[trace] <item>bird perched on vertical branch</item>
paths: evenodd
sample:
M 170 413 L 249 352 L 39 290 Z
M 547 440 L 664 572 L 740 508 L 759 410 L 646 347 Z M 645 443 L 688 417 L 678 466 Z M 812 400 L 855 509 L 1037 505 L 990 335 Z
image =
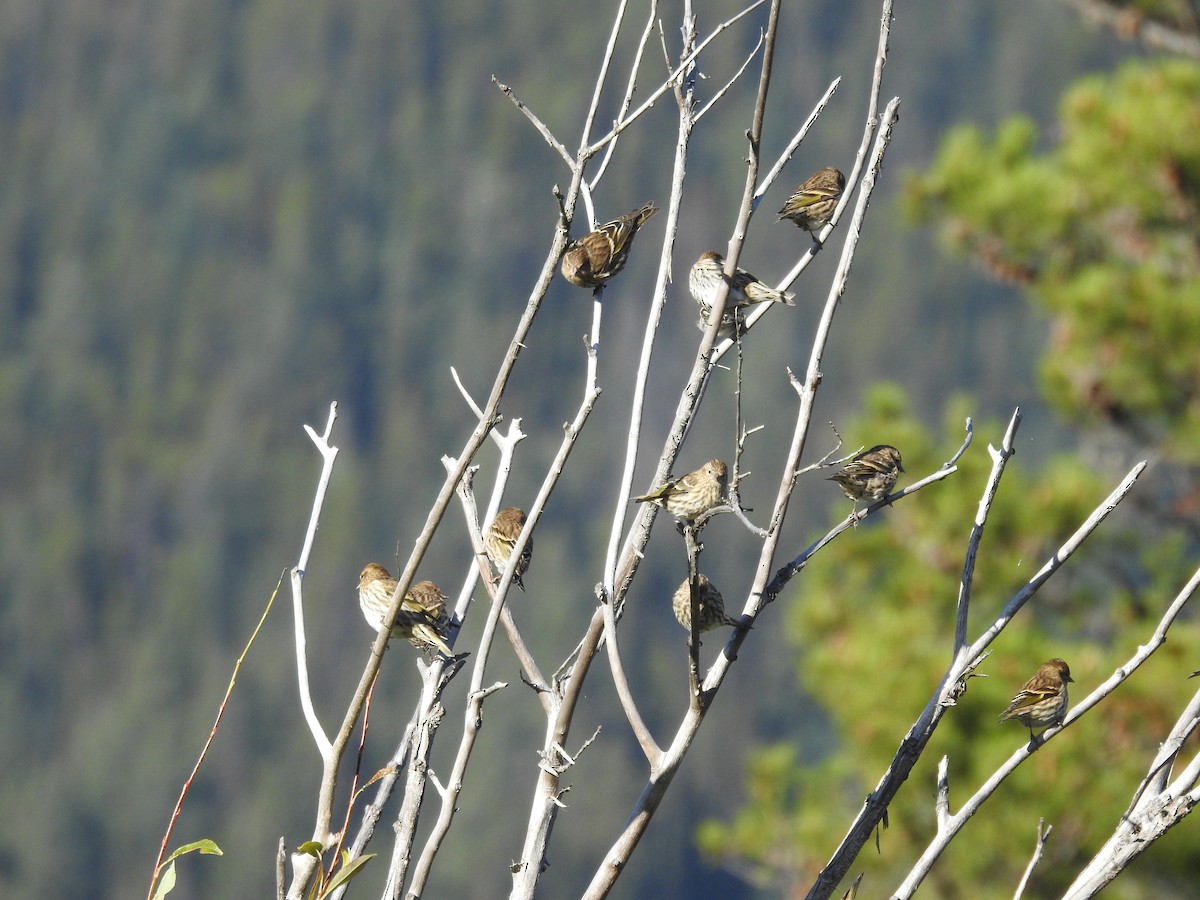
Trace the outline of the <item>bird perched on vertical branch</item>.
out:
M 739 625 L 739 621 L 726 615 L 722 595 L 705 574 L 697 574 L 697 630 L 702 633 L 727 625 Z M 685 579 L 676 590 L 672 599 L 672 608 L 676 619 L 686 630 L 691 631 L 691 606 L 690 579 Z
M 904 472 L 900 451 L 889 445 L 877 445 L 856 455 L 837 472 L 826 479 L 835 481 L 841 488 L 844 494 L 856 504 L 860 501 L 877 501 L 887 496 L 895 485 L 900 473 Z
M 825 167 L 803 180 L 778 213 L 778 220 L 789 219 L 802 229 L 814 234 L 829 223 L 845 187 L 846 179 L 842 172 L 833 167 Z
M 1033 677 L 1026 682 L 999 718 L 1000 723 L 1014 718 L 1029 728 L 1031 741 L 1034 737 L 1034 728 L 1043 729 L 1062 722 L 1068 707 L 1068 694 L 1067 683 L 1073 682 L 1067 662 L 1059 658 L 1052 658 L 1041 665 Z
M 719 336 L 723 338 L 731 335 L 735 326 L 736 317 L 734 312 L 761 302 L 775 302 L 794 307 L 795 292 L 774 290 L 747 271 L 739 267 L 728 280 L 729 288 Z M 690 270 L 689 277 L 689 291 L 699 305 L 701 316 L 698 324 L 701 330 L 705 330 L 720 285 L 727 280 L 724 273 L 725 263 L 724 257 L 713 249 L 702 254 Z
M 518 507 L 509 507 L 499 511 L 483 535 L 483 543 L 489 559 L 499 575 L 505 570 L 520 533 L 526 522 L 526 513 Z M 513 582 L 524 592 L 523 577 L 529 566 L 533 550 L 532 534 L 527 541 L 514 569 Z
M 623 269 L 627 261 L 635 235 L 640 227 L 657 212 L 658 208 L 650 202 L 640 208 L 605 224 L 568 245 L 563 255 L 560 268 L 564 277 L 575 286 L 597 288 Z
M 412 587 L 405 595 L 392 627 L 392 636 L 409 639 L 416 647 L 432 646 L 449 658 L 455 654 L 444 641 L 448 618 L 445 611 L 446 596 L 431 581 L 422 581 Z M 382 565 L 370 563 L 361 571 L 358 589 L 360 608 L 367 622 L 377 632 L 389 608 L 397 583 Z
M 727 468 L 724 462 L 714 458 L 698 469 L 676 480 L 670 481 L 656 488 L 649 493 L 635 498 L 635 502 L 653 502 L 665 508 L 678 519 L 691 522 L 722 502 L 726 486 Z

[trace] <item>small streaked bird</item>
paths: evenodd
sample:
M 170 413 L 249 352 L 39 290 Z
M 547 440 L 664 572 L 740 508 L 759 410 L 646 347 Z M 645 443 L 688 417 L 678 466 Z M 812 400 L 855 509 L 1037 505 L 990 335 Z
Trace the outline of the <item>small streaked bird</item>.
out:
M 846 180 L 842 172 L 833 167 L 825 167 L 804 180 L 779 211 L 779 220 L 789 219 L 799 227 L 814 234 L 829 223 L 830 219 L 845 188 Z
M 726 615 L 722 595 L 704 574 L 697 574 L 697 591 L 698 631 L 702 633 L 727 625 L 739 625 L 739 621 Z M 691 622 L 690 579 L 685 579 L 673 594 L 672 607 L 676 620 L 690 633 Z
M 435 628 L 439 635 L 445 635 L 450 624 L 450 617 L 446 610 L 446 605 L 449 599 L 433 581 L 423 580 L 411 586 L 405 596 L 407 600 L 414 602 L 426 612 L 434 622 Z
M 640 227 L 659 210 L 651 202 L 642 207 L 604 225 L 568 245 L 561 260 L 561 272 L 570 283 L 581 287 L 598 288 L 623 269 L 627 261 L 635 235 Z
M 443 640 L 443 633 L 449 621 L 445 611 L 446 597 L 432 581 L 422 581 L 412 587 L 405 595 L 393 625 L 391 636 L 408 639 L 417 647 L 432 646 L 448 657 L 453 657 L 454 653 Z M 358 589 L 360 607 L 368 624 L 377 632 L 382 625 L 384 616 L 389 608 L 397 583 L 383 566 L 372 562 L 361 571 Z
M 502 574 L 508 563 L 518 537 L 526 521 L 526 513 L 518 507 L 509 507 L 499 511 L 483 535 L 483 542 L 488 557 L 498 574 Z M 533 539 L 531 534 L 525 545 L 514 570 L 513 582 L 524 592 L 523 577 L 529 566 L 533 550 Z
M 647 494 L 634 498 L 636 502 L 653 502 L 665 508 L 678 519 L 685 521 L 693 521 L 722 502 L 726 486 L 727 470 L 725 463 L 717 458 L 709 461 L 700 468 L 676 480 L 670 481 Z
M 856 455 L 837 472 L 826 479 L 835 481 L 841 488 L 844 494 L 856 504 L 860 501 L 877 501 L 887 496 L 895 485 L 900 473 L 904 472 L 900 451 L 889 445 L 877 445 Z
M 1032 741 L 1034 728 L 1043 729 L 1062 722 L 1068 706 L 1068 694 L 1067 683 L 1073 682 L 1067 663 L 1059 658 L 1052 658 L 1041 665 L 1033 677 L 1026 682 L 999 718 L 1000 723 L 1014 718 L 1029 728 Z
M 794 307 L 795 292 L 774 290 L 750 273 L 739 267 L 729 281 L 728 296 L 718 336 L 722 338 L 732 336 L 737 318 L 734 312 L 762 302 L 777 302 Z M 699 327 L 704 330 L 720 285 L 725 281 L 725 260 L 718 251 L 710 250 L 702 254 L 690 270 L 689 277 L 689 291 L 700 307 Z

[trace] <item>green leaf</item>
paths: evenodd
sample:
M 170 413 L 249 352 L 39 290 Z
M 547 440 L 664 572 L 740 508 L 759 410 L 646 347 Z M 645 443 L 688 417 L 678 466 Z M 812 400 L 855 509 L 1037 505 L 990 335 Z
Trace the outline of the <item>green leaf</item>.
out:
M 299 845 L 296 849 L 296 853 L 305 853 L 318 859 L 322 857 L 323 848 L 319 841 L 309 841 Z
M 165 868 L 161 870 L 161 875 L 151 900 L 161 900 L 175 887 L 176 881 L 176 877 L 175 868 L 173 862 L 168 862 Z
M 328 894 L 357 875 L 364 864 L 377 854 L 368 854 L 357 857 L 352 861 L 348 861 L 348 853 L 343 850 L 343 865 L 331 880 L 325 894 Z
M 200 840 L 181 846 L 171 853 L 166 862 L 170 862 L 179 857 L 188 853 L 198 851 L 202 854 L 223 856 L 223 852 L 215 842 L 210 839 L 200 839 Z

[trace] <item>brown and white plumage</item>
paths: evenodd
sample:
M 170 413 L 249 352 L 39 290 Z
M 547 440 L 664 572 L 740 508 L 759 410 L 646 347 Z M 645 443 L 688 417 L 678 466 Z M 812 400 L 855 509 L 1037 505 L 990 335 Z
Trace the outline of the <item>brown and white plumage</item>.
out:
M 1034 728 L 1043 729 L 1061 722 L 1066 713 L 1069 701 L 1067 683 L 1073 682 L 1068 665 L 1061 658 L 1052 658 L 1041 665 L 1033 677 L 1026 682 L 999 718 L 1000 722 L 1016 719 L 1029 728 L 1032 740 Z
M 526 521 L 526 513 L 518 507 L 509 507 L 499 511 L 483 535 L 483 542 L 487 555 L 499 574 L 503 573 L 508 563 L 517 540 Z M 533 550 L 533 539 L 532 534 L 526 542 L 514 569 L 513 582 L 524 591 L 523 578 L 530 564 Z
M 738 625 L 739 621 L 726 615 L 722 595 L 705 574 L 697 574 L 697 630 L 702 633 L 726 625 Z M 676 619 L 689 633 L 691 628 L 691 604 L 690 579 L 685 579 L 676 590 L 672 599 L 672 609 Z
M 839 470 L 827 479 L 836 482 L 848 498 L 854 501 L 877 501 L 888 495 L 896 484 L 899 474 L 904 472 L 900 451 L 889 445 L 877 445 L 856 455 Z
M 727 470 L 725 463 L 715 458 L 699 468 L 676 480 L 670 481 L 656 488 L 648 494 L 634 498 L 636 502 L 653 502 L 665 508 L 677 518 L 686 521 L 693 521 L 722 502 L 726 486 Z
M 777 291 L 761 281 L 754 275 L 739 267 L 728 280 L 729 288 L 719 336 L 726 337 L 732 333 L 735 319 L 734 312 L 758 303 L 775 302 L 794 307 L 795 293 L 790 291 Z M 727 280 L 724 273 L 725 261 L 722 255 L 713 249 L 701 255 L 689 272 L 689 291 L 699 305 L 701 314 L 699 324 L 701 329 L 705 329 L 719 286 Z
M 448 657 L 454 657 L 453 652 L 443 639 L 448 620 L 445 610 L 446 597 L 432 581 L 422 581 L 412 587 L 405 595 L 392 627 L 392 636 L 409 639 L 416 647 L 432 646 Z M 376 631 L 381 627 L 397 583 L 383 566 L 372 562 L 361 571 L 358 587 L 360 608 L 368 624 Z
M 805 179 L 792 194 L 779 212 L 778 220 L 789 219 L 799 227 L 813 233 L 827 225 L 845 188 L 846 180 L 842 172 L 833 167 L 825 167 Z
M 651 202 L 640 208 L 605 224 L 568 245 L 562 258 L 560 269 L 564 277 L 575 286 L 595 288 L 600 286 L 623 269 L 627 261 L 635 235 L 640 227 L 659 210 Z

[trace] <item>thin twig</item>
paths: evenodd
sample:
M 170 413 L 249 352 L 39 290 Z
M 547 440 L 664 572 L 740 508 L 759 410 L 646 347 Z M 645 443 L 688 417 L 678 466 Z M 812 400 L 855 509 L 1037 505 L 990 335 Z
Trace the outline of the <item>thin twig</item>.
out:
M 537 115 L 532 112 L 525 103 L 518 98 L 510 86 L 499 81 L 493 73 L 491 80 L 498 88 L 534 126 L 543 137 L 547 144 L 552 147 L 569 166 L 574 166 L 574 160 L 563 144 L 559 141 Z
M 710 100 L 693 115 L 693 124 L 698 123 L 704 116 L 733 86 L 739 80 L 755 57 L 763 44 L 764 36 L 760 30 L 759 39 L 742 64 L 734 74 L 721 89 L 716 92 Z
M 631 114 L 614 125 L 610 131 L 587 148 L 588 156 L 593 155 L 618 136 L 653 106 L 661 96 L 673 87 L 677 80 L 686 73 L 702 50 L 725 30 L 768 1 L 757 0 L 755 2 L 716 27 L 708 36 L 682 57 L 680 62 L 663 83 Z M 685 12 L 684 19 L 693 21 L 692 29 L 694 35 L 694 19 L 689 12 Z
M 803 124 L 790 141 L 775 163 L 763 178 L 755 193 L 756 202 L 760 200 L 770 188 L 775 180 L 779 176 L 825 108 L 840 85 L 842 79 L 839 75 L 830 84 Z M 868 112 L 869 119 L 874 112 Z
M 700 547 L 696 539 L 696 526 L 692 523 L 684 523 L 685 546 L 688 562 L 689 609 L 690 611 L 688 645 L 689 704 L 694 712 L 700 712 L 702 701 L 699 656 L 701 642 L 699 622 L 698 565 Z
M 657 0 L 651 0 L 647 21 L 636 50 L 627 81 L 626 88 L 617 117 L 618 122 L 627 114 L 635 92 L 637 75 L 646 45 L 652 33 L 655 20 L 657 16 Z M 587 184 L 591 190 L 595 190 L 613 157 L 617 143 L 616 138 L 607 146 L 605 154 L 594 175 Z
M 1045 819 L 1040 817 L 1037 832 L 1037 837 L 1033 854 L 1015 891 L 1014 900 L 1019 900 L 1023 895 L 1033 870 L 1041 858 L 1045 844 L 1054 827 L 1045 825 Z
M 263 626 L 284 579 L 282 574 L 246 644 L 236 660 L 227 688 L 219 706 L 212 728 L 191 771 L 185 780 L 161 842 L 160 849 L 153 868 L 148 894 L 148 898 L 152 898 L 163 867 L 163 863 L 174 827 L 182 810 L 182 806 L 215 738 L 224 714 L 228 706 L 240 669 Z
M 610 598 L 602 595 L 599 600 L 605 623 L 605 641 L 611 673 L 619 701 L 636 739 L 641 747 L 649 765 L 655 768 L 662 754 L 661 749 L 655 741 L 639 711 L 627 678 L 619 650 L 615 612 Z M 598 585 L 599 593 L 603 594 L 603 587 Z
M 1015 452 L 1015 435 L 1020 425 L 1021 417 L 1019 408 L 1014 411 L 1000 449 L 988 448 L 993 460 L 993 468 L 980 501 L 969 539 L 960 582 L 952 658 L 957 659 L 966 648 L 968 615 L 972 581 L 978 549 L 983 535 L 985 524 L 1007 462 Z

